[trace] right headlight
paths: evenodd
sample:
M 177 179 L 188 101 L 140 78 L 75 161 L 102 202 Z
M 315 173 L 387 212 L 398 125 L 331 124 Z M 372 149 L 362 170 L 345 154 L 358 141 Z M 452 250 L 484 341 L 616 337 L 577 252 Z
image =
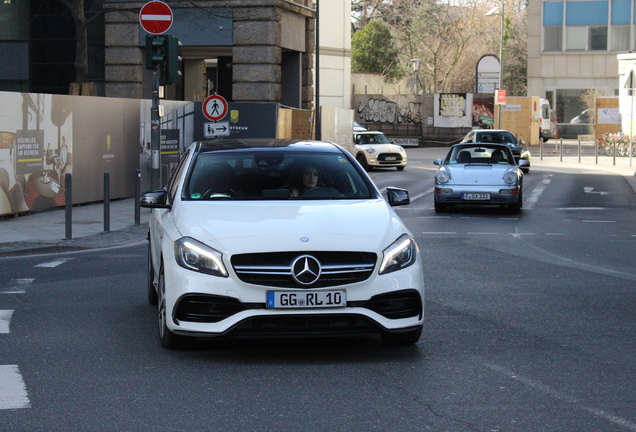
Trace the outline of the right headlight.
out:
M 417 245 L 413 238 L 407 234 L 403 234 L 393 243 L 383 251 L 383 257 L 381 265 L 380 264 L 379 274 L 385 274 L 406 268 L 414 263 L 417 258 Z
M 506 183 L 513 185 L 517 180 L 517 174 L 513 171 L 508 171 L 504 174 L 503 179 Z
M 194 271 L 221 277 L 228 277 L 228 273 L 222 260 L 222 253 L 190 237 L 183 237 L 175 242 L 174 249 L 176 261 L 182 267 Z
M 443 169 L 440 169 L 436 174 L 436 178 L 437 182 L 443 184 L 449 181 L 450 179 L 450 174 L 447 170 Z

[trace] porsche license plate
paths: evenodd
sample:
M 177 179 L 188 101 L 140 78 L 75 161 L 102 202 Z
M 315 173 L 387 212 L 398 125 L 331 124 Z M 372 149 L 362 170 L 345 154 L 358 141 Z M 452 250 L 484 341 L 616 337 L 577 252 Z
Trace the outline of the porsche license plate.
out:
M 462 195 L 462 199 L 467 200 L 490 200 L 490 193 L 463 193 Z
M 346 291 L 341 290 L 335 291 L 267 291 L 267 299 L 266 304 L 267 308 L 319 308 L 342 307 L 346 307 Z

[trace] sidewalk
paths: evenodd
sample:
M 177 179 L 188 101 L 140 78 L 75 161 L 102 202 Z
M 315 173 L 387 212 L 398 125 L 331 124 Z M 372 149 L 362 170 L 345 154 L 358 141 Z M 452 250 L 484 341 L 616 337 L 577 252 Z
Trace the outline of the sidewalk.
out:
M 37 212 L 21 216 L 0 219 L 0 257 L 16 256 L 73 251 L 88 249 L 104 248 L 145 241 L 147 235 L 150 209 L 140 209 L 140 224 L 135 226 L 135 219 L 134 198 L 117 200 L 110 200 L 110 232 L 104 232 L 104 207 L 102 203 L 74 206 L 72 210 L 72 239 L 66 239 L 65 208 Z
M 110 247 L 146 241 L 150 209 L 140 209 L 140 225 L 135 225 L 134 198 L 112 200 L 110 204 L 110 232 L 104 232 L 104 208 L 102 203 L 72 207 L 72 239 L 66 239 L 65 208 L 37 212 L 17 217 L 0 218 L 0 257 L 20 256 L 49 253 L 54 253 Z M 636 193 L 636 157 L 632 158 L 632 167 L 629 158 L 614 158 L 598 154 L 598 159 L 593 155 L 582 156 L 580 164 L 577 151 L 562 155 L 544 151 L 543 158 L 540 157 L 538 146 L 531 147 L 532 158 L 530 176 L 535 168 L 545 167 L 590 170 L 599 170 L 626 177 Z M 431 161 L 445 156 L 448 147 L 421 147 L 414 149 L 419 156 Z

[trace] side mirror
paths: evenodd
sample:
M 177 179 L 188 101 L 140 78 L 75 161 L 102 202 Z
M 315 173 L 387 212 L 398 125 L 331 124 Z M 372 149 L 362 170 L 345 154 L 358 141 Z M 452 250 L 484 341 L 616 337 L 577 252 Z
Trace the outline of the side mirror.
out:
M 530 165 L 528 161 L 524 159 L 520 159 L 519 162 L 518 166 L 521 167 L 528 167 Z
M 395 144 L 395 140 L 392 138 L 390 138 L 389 141 L 391 144 Z
M 399 206 L 406 205 L 410 204 L 410 198 L 409 194 L 407 190 L 401 188 L 391 187 L 387 187 L 386 190 L 389 206 Z
M 166 190 L 157 190 L 153 191 L 145 192 L 141 195 L 140 202 L 140 207 L 149 208 L 159 208 L 170 209 L 171 207 L 167 202 L 168 194 Z
M 440 158 L 436 159 L 435 159 L 433 163 L 436 165 L 441 166 L 442 164 L 442 159 Z

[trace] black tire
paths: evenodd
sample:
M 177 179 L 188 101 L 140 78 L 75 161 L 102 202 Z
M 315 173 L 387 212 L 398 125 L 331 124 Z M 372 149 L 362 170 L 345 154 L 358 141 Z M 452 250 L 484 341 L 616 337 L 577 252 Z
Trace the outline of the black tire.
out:
M 440 203 L 436 200 L 434 200 L 434 204 L 435 212 L 443 212 L 447 211 L 447 205 L 445 204 Z
M 415 344 L 419 341 L 422 332 L 423 326 L 417 327 L 417 329 L 405 332 L 395 333 L 391 333 L 385 332 L 381 333 L 382 340 L 385 344 L 392 345 L 411 345 Z
M 403 171 L 405 168 L 405 166 L 398 166 L 396 167 L 398 171 Z
M 158 316 L 159 334 L 161 346 L 166 349 L 177 349 L 185 347 L 191 340 L 191 338 L 175 334 L 168 329 L 166 323 L 167 319 L 166 315 L 165 298 L 165 281 L 163 265 L 162 265 L 159 272 L 158 289 Z
M 154 268 L 152 263 L 151 254 L 151 246 L 149 241 L 148 251 L 147 280 L 147 291 L 148 301 L 151 305 L 155 306 L 158 304 L 158 300 L 157 289 L 154 282 L 155 275 L 154 274 Z
M 366 171 L 370 171 L 371 169 L 371 167 L 369 166 L 365 156 L 362 154 L 358 154 L 356 158 L 358 161 Z
M 523 194 L 521 190 L 518 197 L 517 203 L 513 204 L 509 207 L 510 211 L 510 213 L 515 214 L 520 214 L 523 204 Z

